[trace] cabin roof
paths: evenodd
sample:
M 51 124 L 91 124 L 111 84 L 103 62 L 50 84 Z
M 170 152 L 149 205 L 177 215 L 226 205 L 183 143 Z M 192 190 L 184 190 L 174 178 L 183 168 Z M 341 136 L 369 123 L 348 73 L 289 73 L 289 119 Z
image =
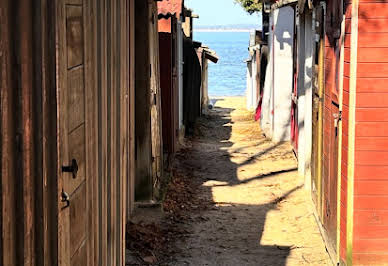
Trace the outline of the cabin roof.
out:
M 184 7 L 184 0 L 163 0 L 158 2 L 158 12 L 159 16 L 169 17 L 171 16 L 175 16 L 179 19 Z

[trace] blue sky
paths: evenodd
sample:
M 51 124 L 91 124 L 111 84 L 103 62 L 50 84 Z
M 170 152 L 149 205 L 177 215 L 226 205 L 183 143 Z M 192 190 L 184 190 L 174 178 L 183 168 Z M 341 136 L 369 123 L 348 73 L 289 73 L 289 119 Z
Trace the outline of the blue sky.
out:
M 224 25 L 241 24 L 261 24 L 259 17 L 257 14 L 250 15 L 244 11 L 242 7 L 237 4 L 235 4 L 234 0 L 185 0 L 185 6 L 189 8 L 193 9 L 194 13 L 199 15 L 200 19 L 195 19 L 194 26 Z

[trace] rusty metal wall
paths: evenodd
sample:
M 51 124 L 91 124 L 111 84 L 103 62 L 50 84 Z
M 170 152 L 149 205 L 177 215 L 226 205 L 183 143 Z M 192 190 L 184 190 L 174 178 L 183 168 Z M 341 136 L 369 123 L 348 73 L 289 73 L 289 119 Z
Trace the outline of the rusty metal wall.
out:
M 55 265 L 54 259 L 56 255 L 56 225 L 55 220 L 57 207 L 56 202 L 56 171 L 57 167 L 56 154 L 56 103 L 55 80 L 55 41 L 54 32 L 53 1 L 43 0 L 39 1 L 29 0 L 5 0 L 0 3 L 0 121 L 1 135 L 0 139 L 1 197 L 1 230 L 2 234 L 0 250 L 1 265 Z

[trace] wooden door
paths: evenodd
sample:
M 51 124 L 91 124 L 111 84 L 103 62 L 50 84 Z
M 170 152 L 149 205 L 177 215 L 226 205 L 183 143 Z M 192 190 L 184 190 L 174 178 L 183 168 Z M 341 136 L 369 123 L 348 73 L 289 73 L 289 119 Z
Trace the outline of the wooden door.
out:
M 322 5 L 319 5 L 315 10 L 315 15 L 314 26 L 315 30 L 314 45 L 313 72 L 312 83 L 313 81 L 313 95 L 312 128 L 312 150 L 311 167 L 312 183 L 311 181 L 312 198 L 318 210 L 319 216 L 321 213 L 321 186 L 322 164 L 322 128 L 323 106 L 324 84 L 324 26 L 324 9 Z
M 88 164 L 86 158 L 87 140 L 86 136 L 87 116 L 85 111 L 86 87 L 87 77 L 85 73 L 86 69 L 85 42 L 85 32 L 84 5 L 83 0 L 59 0 L 57 8 L 57 81 L 59 125 L 58 153 L 59 167 L 58 192 L 59 196 L 58 221 L 58 255 L 59 265 L 88 265 L 87 252 L 87 244 L 89 236 L 89 207 L 90 193 L 87 181 L 94 176 L 87 176 Z
M 330 40 L 329 47 L 326 48 L 326 54 L 325 59 L 327 67 L 325 74 L 325 79 L 326 89 L 324 97 L 324 102 L 323 127 L 324 131 L 323 150 L 323 173 L 322 177 L 323 189 L 323 225 L 326 231 L 330 244 L 334 250 L 336 250 L 337 238 L 337 194 L 338 172 L 338 155 L 339 129 L 338 127 L 340 118 L 339 103 L 339 83 L 338 81 L 340 49 L 339 41 L 335 39 Z
M 163 62 L 160 66 L 161 85 L 162 99 L 162 106 L 163 142 L 163 146 L 164 150 L 170 154 L 174 153 L 174 132 L 173 128 L 174 116 L 174 111 L 173 106 L 174 102 L 173 93 L 173 77 L 172 54 L 172 33 L 160 32 L 159 35 L 160 58 L 161 62 Z
M 323 177 L 325 186 L 323 196 L 324 194 L 324 226 L 327 232 L 330 243 L 332 246 L 333 250 L 336 250 L 337 228 L 337 190 L 338 168 L 339 129 L 338 126 L 340 117 L 339 106 L 334 100 L 335 99 L 331 98 L 331 103 L 330 110 L 327 110 L 329 117 L 328 121 L 330 124 L 330 134 L 329 139 L 330 143 L 327 148 L 329 155 L 329 165 L 327 173 Z

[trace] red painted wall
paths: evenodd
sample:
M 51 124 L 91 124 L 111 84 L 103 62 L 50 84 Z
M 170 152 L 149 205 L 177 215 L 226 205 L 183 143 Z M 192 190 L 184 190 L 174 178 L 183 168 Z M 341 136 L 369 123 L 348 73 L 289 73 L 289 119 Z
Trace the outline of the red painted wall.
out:
M 341 160 L 341 194 L 340 203 L 341 207 L 340 212 L 340 258 L 346 261 L 346 243 L 347 239 L 346 235 L 347 229 L 346 227 L 347 223 L 347 203 L 348 175 L 347 173 L 348 169 L 348 137 L 349 101 L 349 75 L 350 53 L 350 49 L 351 19 L 351 4 L 347 1 L 345 8 L 346 12 L 345 19 L 345 31 L 344 54 L 344 64 L 343 85 L 342 115 L 342 142 L 341 151 L 342 155 Z
M 339 75 L 340 69 L 340 53 L 341 45 L 338 36 L 335 35 L 335 29 L 340 28 L 340 24 L 338 10 L 338 4 L 336 0 L 331 0 L 326 3 L 325 33 L 325 50 L 324 71 L 325 85 L 324 94 L 323 125 L 323 157 L 322 180 L 323 210 L 322 223 L 333 249 L 336 250 L 337 230 L 339 225 L 337 223 L 337 208 L 338 170 L 343 166 L 338 164 L 339 149 L 338 145 L 339 135 L 339 127 L 335 125 L 335 117 L 339 112 L 339 99 L 340 79 Z
M 359 7 L 358 52 L 357 79 L 356 110 L 356 125 L 354 199 L 353 259 L 354 265 L 364 264 L 373 265 L 380 265 L 388 262 L 388 137 L 388 26 L 388 4 L 380 0 L 360 0 Z

